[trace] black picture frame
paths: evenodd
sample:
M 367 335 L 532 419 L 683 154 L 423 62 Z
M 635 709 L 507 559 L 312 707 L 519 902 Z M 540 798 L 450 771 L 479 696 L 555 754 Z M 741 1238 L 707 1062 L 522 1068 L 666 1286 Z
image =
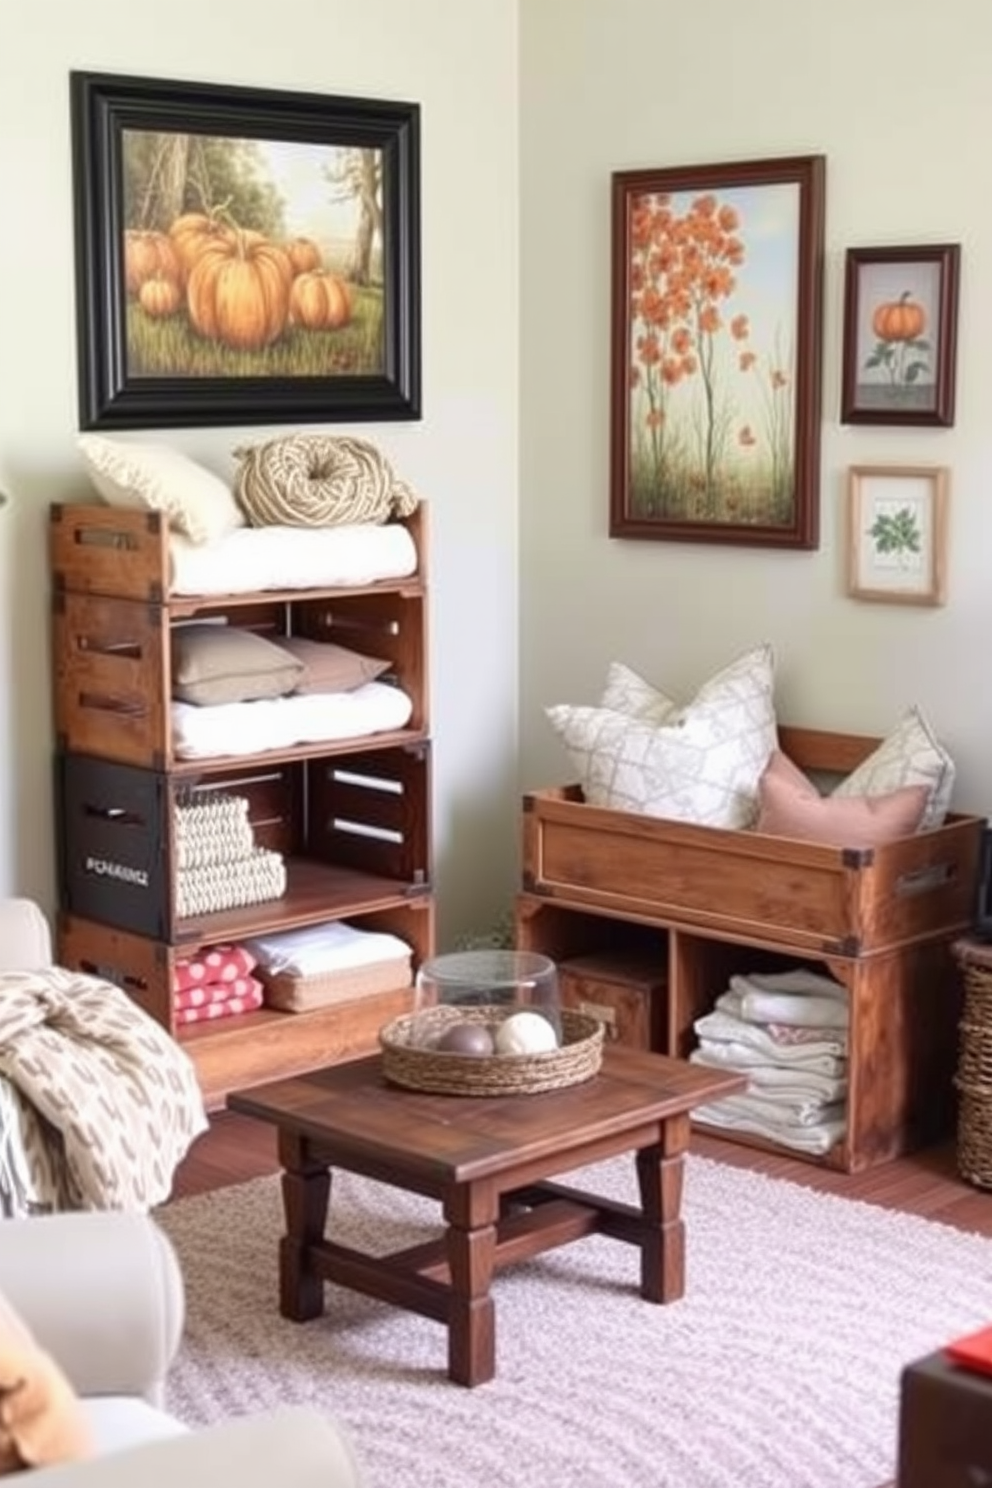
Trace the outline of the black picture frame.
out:
M 841 405 L 841 423 L 876 425 L 954 426 L 955 413 L 956 353 L 961 245 L 954 243 L 848 248 L 845 258 L 844 333 Z
M 79 420 L 82 429 L 420 419 L 421 408 L 419 104 L 74 71 L 70 75 L 76 275 Z M 150 239 L 163 228 L 128 227 L 125 212 L 125 164 L 132 206 L 136 159 L 154 161 L 159 142 L 174 152 L 177 140 L 202 163 L 208 149 L 229 156 L 290 148 L 314 170 L 367 171 L 363 182 L 341 184 L 367 229 L 362 260 L 356 231 L 354 264 L 373 267 L 338 301 L 329 270 L 312 263 L 312 272 L 323 278 L 298 305 L 314 318 L 294 321 L 272 338 L 282 303 L 268 243 L 247 222 L 223 222 L 212 202 L 199 202 L 199 213 L 240 238 L 242 259 L 252 264 L 239 283 L 252 289 L 269 275 L 269 304 L 262 345 L 235 345 L 190 320 L 190 283 L 184 258 L 173 290 L 169 249 Z M 169 348 L 143 308 L 134 310 L 134 286 L 145 289 L 138 269 L 157 254 L 154 291 L 144 294 L 156 317 L 185 314 L 167 371 L 156 365 L 140 366 L 128 330 L 149 332 L 139 350 Z M 180 200 L 172 173 L 166 193 L 149 162 L 144 179 L 159 211 Z M 331 352 L 336 315 L 332 305 L 346 304 L 351 340 Z M 301 331 L 311 331 L 319 320 L 309 367 L 299 373 Z M 194 334 L 207 360 L 227 363 L 196 370 L 190 351 Z M 205 306 L 218 281 L 200 273 L 198 305 Z M 187 176 L 181 194 L 184 213 L 191 213 Z M 271 349 L 285 335 L 283 366 Z M 125 231 L 143 235 L 141 243 L 129 242 L 126 264 Z M 276 191 L 283 182 L 273 177 L 257 189 Z M 242 374 L 238 366 L 245 351 L 253 355 Z

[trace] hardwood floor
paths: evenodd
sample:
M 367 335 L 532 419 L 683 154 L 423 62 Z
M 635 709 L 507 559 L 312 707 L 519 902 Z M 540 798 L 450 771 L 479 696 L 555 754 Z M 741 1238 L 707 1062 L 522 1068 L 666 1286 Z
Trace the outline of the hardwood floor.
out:
M 914 1214 L 992 1238 L 992 1194 L 974 1187 L 957 1176 L 953 1142 L 900 1159 L 855 1176 L 828 1171 L 802 1161 L 701 1135 L 694 1138 L 692 1151 L 714 1160 L 743 1167 L 803 1184 L 810 1188 Z M 177 1199 L 279 1171 L 273 1128 L 234 1113 L 221 1113 L 213 1118 L 210 1131 L 200 1138 L 178 1172 L 174 1192 Z

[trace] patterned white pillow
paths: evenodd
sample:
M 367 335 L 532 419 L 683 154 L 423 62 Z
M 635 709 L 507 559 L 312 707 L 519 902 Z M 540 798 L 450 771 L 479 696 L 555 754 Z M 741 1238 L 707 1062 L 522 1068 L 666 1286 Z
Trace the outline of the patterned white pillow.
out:
M 587 803 L 714 827 L 743 829 L 752 825 L 758 810 L 758 781 L 778 741 L 773 699 L 774 665 L 771 647 L 760 645 L 708 680 L 688 705 L 681 709 L 625 668 L 619 675 L 615 664 L 606 688 L 615 705 L 623 695 L 657 711 L 668 703 L 667 722 L 656 723 L 612 707 L 556 706 L 546 709 L 549 720 L 569 752 Z
M 132 442 L 85 434 L 78 437 L 77 446 L 94 487 L 111 507 L 137 507 L 165 514 L 172 530 L 184 534 L 195 544 L 215 541 L 246 524 L 229 484 L 179 451 L 166 444 Z
M 660 724 L 671 722 L 679 710 L 677 703 L 652 685 L 623 663 L 613 661 L 608 669 L 606 686 L 601 697 L 599 706 L 651 723 Z
M 914 706 L 906 712 L 896 727 L 870 756 L 835 788 L 834 796 L 880 796 L 907 786 L 922 785 L 927 788 L 928 796 L 919 830 L 923 831 L 941 826 L 949 809 L 956 771 L 953 760 L 937 739 L 921 710 Z

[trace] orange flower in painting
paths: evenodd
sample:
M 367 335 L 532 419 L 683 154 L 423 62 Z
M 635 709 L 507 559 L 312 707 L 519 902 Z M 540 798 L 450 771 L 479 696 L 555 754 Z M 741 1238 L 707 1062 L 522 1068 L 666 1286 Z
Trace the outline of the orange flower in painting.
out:
M 678 327 L 671 336 L 671 349 L 676 355 L 683 356 L 688 352 L 692 344 L 692 338 L 690 332 L 684 327 Z
M 743 447 L 750 447 L 756 444 L 756 438 L 750 426 L 745 424 L 738 432 L 738 443 Z
M 649 332 L 637 338 L 636 347 L 641 362 L 648 367 L 656 365 L 661 361 L 661 351 L 659 339 L 656 333 Z
M 734 286 L 734 280 L 728 269 L 722 265 L 718 265 L 708 270 L 703 277 L 703 289 L 705 294 L 712 299 L 728 297 L 732 293 Z
M 681 363 L 673 358 L 665 357 L 661 370 L 663 379 L 668 386 L 675 386 L 682 379 L 683 371 Z
M 706 218 L 710 218 L 715 215 L 717 208 L 717 198 L 712 194 L 706 194 L 697 198 L 693 203 L 692 210 L 701 217 Z
M 641 383 L 641 375 L 640 368 L 635 365 L 631 365 L 629 372 L 629 386 L 632 390 L 638 388 Z
M 700 330 L 706 334 L 715 334 L 721 327 L 723 322 L 719 313 L 713 305 L 707 305 L 701 312 L 699 318 Z
M 634 250 L 643 250 L 650 244 L 652 215 L 649 209 L 644 203 L 634 208 L 631 214 L 631 240 Z
M 736 209 L 728 205 L 722 205 L 718 214 L 718 223 L 723 232 L 730 233 L 736 230 L 740 222 L 739 214 Z
M 731 319 L 730 326 L 730 330 L 732 337 L 736 340 L 741 341 L 746 339 L 750 333 L 749 317 L 745 314 L 738 314 Z
M 690 377 L 695 374 L 698 368 L 698 362 L 695 355 L 689 354 L 682 357 L 681 364 L 684 375 Z
M 731 266 L 738 267 L 744 262 L 745 252 L 743 243 L 739 240 L 734 238 L 728 238 L 723 245 L 723 256 Z
M 771 380 L 773 388 L 780 389 L 786 386 L 788 380 L 786 374 L 780 370 L 775 369 L 771 375 Z
M 757 357 L 755 353 L 751 351 L 745 351 L 740 354 L 739 359 L 739 367 L 742 372 L 747 372 L 757 363 Z

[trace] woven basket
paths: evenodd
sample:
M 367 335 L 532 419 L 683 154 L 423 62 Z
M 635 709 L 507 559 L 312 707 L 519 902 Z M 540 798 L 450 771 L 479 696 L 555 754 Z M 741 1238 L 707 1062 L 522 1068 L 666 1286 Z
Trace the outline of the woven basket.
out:
M 409 955 L 346 970 L 303 976 L 282 972 L 274 974 L 260 968 L 257 974 L 264 983 L 266 1004 L 286 1012 L 302 1012 L 339 1003 L 354 1001 L 369 996 L 410 987 L 412 983 L 410 959 Z
M 379 1031 L 384 1077 L 405 1088 L 432 1093 L 471 1096 L 535 1094 L 560 1089 L 592 1079 L 600 1067 L 605 1026 L 595 1018 L 568 1010 L 561 1010 L 561 1047 L 541 1054 L 476 1057 L 436 1050 L 429 1046 L 451 1025 L 461 1022 L 496 1024 L 520 1009 L 512 1006 L 464 1006 L 444 1005 L 393 1020 Z
M 959 1173 L 967 1180 L 981 1187 L 992 1188 L 992 956 L 987 947 L 971 949 L 960 945 L 955 951 L 962 970 L 965 993 L 964 1007 L 959 1029 L 960 1038 L 958 1067 L 955 1083 L 959 1092 L 957 1159 Z

